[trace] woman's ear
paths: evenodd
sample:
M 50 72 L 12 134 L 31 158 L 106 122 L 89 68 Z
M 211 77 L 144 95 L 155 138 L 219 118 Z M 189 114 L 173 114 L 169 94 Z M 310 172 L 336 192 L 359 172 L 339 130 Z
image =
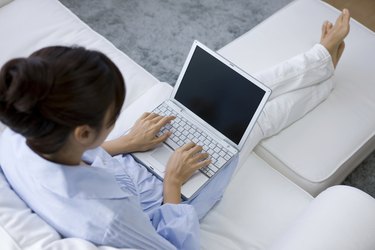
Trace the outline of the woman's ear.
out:
M 79 144 L 84 147 L 88 147 L 92 145 L 94 143 L 97 136 L 97 131 L 89 126 L 87 125 L 83 125 L 76 127 L 73 132 L 73 136 L 76 142 Z

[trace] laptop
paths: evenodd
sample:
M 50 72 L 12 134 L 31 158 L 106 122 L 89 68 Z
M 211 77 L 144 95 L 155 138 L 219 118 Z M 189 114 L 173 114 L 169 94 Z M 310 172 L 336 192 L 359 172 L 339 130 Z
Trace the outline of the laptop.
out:
M 181 188 L 181 195 L 184 200 L 193 199 L 205 185 L 238 155 L 271 93 L 270 89 L 253 77 L 249 75 L 235 65 L 197 41 L 194 42 L 169 99 L 165 101 L 152 112 L 162 115 L 175 115 L 177 118 L 159 132 L 172 131 L 172 136 L 167 141 L 151 151 L 133 153 L 134 158 L 145 166 L 159 178 L 163 180 L 167 163 L 174 150 L 188 142 L 192 141 L 203 147 L 203 151 L 209 153 L 212 163 L 207 167 L 196 171 L 193 175 Z

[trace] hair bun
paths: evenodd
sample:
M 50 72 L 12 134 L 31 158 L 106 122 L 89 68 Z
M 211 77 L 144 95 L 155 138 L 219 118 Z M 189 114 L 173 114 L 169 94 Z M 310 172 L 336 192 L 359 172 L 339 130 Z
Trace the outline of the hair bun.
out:
M 27 126 L 41 126 L 45 119 L 42 118 L 38 108 L 39 104 L 47 97 L 53 85 L 53 78 L 48 66 L 48 63 L 42 59 L 37 57 L 31 58 L 19 58 L 11 60 L 4 65 L 0 72 L 0 120 L 23 135 L 27 134 Z
M 53 82 L 48 69 L 48 64 L 44 61 L 38 58 L 22 58 L 9 61 L 3 68 L 1 72 L 1 85 L 6 85 L 0 88 L 2 93 L 5 94 L 5 100 L 8 106 L 13 106 L 16 111 L 24 113 L 33 113 L 34 108 L 38 102 L 46 98 L 46 97 L 50 91 Z

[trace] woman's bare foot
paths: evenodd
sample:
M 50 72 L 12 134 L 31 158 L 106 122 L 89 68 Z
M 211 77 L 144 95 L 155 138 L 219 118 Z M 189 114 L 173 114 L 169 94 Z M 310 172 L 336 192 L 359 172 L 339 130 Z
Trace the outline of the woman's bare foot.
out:
M 349 27 L 350 14 L 348 10 L 344 9 L 343 11 L 337 19 L 334 25 L 327 21 L 323 23 L 322 30 L 322 34 L 320 43 L 327 49 L 331 56 L 335 68 L 344 50 L 345 46 L 344 39 L 349 32 L 350 26 Z

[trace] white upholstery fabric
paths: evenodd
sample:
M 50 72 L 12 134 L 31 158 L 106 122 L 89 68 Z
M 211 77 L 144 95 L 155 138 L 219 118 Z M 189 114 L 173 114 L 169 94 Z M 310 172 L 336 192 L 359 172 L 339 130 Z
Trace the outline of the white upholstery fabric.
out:
M 125 77 L 127 92 L 125 106 L 127 106 L 148 89 L 159 81 L 136 63 L 126 55 L 116 48 L 107 40 L 93 30 L 80 20 L 64 6 L 59 1 L 53 0 L 49 1 L 43 0 L 16 0 L 7 5 L 6 8 L 0 8 L 0 29 L 2 34 L 6 34 L 0 41 L 1 54 L 0 61 L 1 66 L 8 60 L 15 57 L 23 57 L 27 56 L 36 50 L 46 46 L 57 45 L 79 45 L 87 48 L 101 51 L 111 58 L 120 69 Z
M 312 194 L 316 195 L 327 187 L 340 182 L 375 148 L 375 115 L 375 87 L 374 83 L 375 75 L 371 61 L 375 56 L 375 34 L 352 19 L 350 33 L 346 40 L 346 48 L 336 71 L 335 78 L 336 86 L 329 98 L 310 113 L 277 135 L 266 140 L 254 150 L 271 165 Z M 300 0 L 292 3 L 241 37 L 221 49 L 220 53 L 248 72 L 254 72 L 262 70 L 308 49 L 319 40 L 322 22 L 327 19 L 333 22 L 339 14 L 337 10 L 319 1 L 313 0 Z
M 318 196 L 287 231 L 280 240 L 275 242 L 272 249 L 275 250 L 322 250 L 329 249 L 350 250 L 365 249 L 370 250 L 375 248 L 375 239 L 374 235 L 375 229 L 375 213 L 375 200 L 370 196 L 356 189 L 346 186 L 337 186 L 328 189 Z M 324 225 L 315 223 L 317 221 L 324 221 Z
M 244 165 L 238 170 L 228 186 L 223 198 L 202 221 L 201 226 L 202 244 L 201 242 L 202 249 L 267 249 L 276 239 L 280 237 L 289 226 L 308 206 L 312 199 L 310 195 L 298 187 L 272 168 L 265 162 L 255 154 L 251 153 Z

